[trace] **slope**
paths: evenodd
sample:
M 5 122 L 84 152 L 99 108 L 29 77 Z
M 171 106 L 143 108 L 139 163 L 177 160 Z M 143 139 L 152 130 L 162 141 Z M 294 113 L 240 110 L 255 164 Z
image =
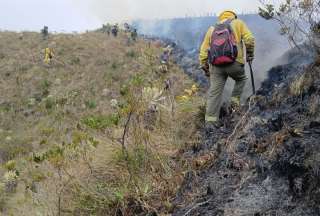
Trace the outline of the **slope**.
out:
M 130 215 L 156 208 L 169 209 L 168 199 L 175 192 L 185 168 L 183 164 L 173 163 L 172 156 L 192 138 L 193 124 L 187 124 L 188 120 L 192 122 L 195 107 L 202 103 L 195 90 L 191 95 L 183 97 L 186 89 L 190 89 L 193 84 L 176 65 L 170 63 L 170 72 L 165 74 L 160 72 L 159 56 L 163 49 L 153 43 L 140 40 L 134 42 L 122 31 L 117 38 L 98 32 L 90 32 L 83 34 L 51 34 L 48 40 L 43 40 L 41 34 L 30 32 L 17 33 L 11 32 L 0 32 L 0 161 L 3 166 L 0 169 L 0 203 L 1 215 L 112 215 L 116 214 Z M 53 48 L 55 56 L 50 64 L 43 63 L 44 54 L 43 50 L 48 46 Z

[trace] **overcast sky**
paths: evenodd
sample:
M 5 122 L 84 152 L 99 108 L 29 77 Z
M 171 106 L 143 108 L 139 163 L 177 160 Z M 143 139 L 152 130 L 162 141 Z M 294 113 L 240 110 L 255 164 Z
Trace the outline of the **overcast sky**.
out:
M 238 12 L 252 12 L 256 11 L 259 4 L 259 0 L 0 0 L 0 29 L 5 30 L 38 30 L 45 25 L 49 26 L 50 30 L 57 31 L 84 31 L 87 29 L 93 29 L 105 22 L 122 22 L 120 21 L 139 18 L 150 19 L 159 18 L 182 17 L 186 15 L 196 15 L 205 14 L 211 12 L 218 13 L 222 10 L 227 9 L 233 9 Z

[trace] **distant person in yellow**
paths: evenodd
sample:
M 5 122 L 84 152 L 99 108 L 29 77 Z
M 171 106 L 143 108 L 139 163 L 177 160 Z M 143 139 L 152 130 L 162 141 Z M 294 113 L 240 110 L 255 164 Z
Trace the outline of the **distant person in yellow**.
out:
M 46 64 L 50 64 L 54 56 L 53 48 L 50 46 L 46 48 L 45 49 L 45 57 L 44 61 Z
M 247 80 L 244 67 L 246 55 L 246 62 L 252 62 L 254 58 L 255 38 L 247 26 L 242 20 L 238 19 L 236 13 L 232 11 L 224 11 L 219 15 L 218 22 L 215 26 L 210 27 L 206 34 L 200 50 L 199 58 L 201 67 L 210 79 L 210 88 L 208 92 L 207 107 L 205 121 L 206 119 L 206 131 L 210 133 L 214 132 L 214 130 L 222 127 L 222 124 L 219 119 L 223 93 L 226 81 L 230 76 L 235 82 L 235 84 L 231 100 L 231 107 L 238 108 L 240 107 L 240 99 Z M 247 53 L 243 53 L 245 49 Z

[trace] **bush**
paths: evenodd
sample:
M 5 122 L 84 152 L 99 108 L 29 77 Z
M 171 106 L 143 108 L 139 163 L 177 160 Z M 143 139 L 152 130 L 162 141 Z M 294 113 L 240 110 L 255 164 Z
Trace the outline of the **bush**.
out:
M 133 50 L 131 50 L 126 53 L 126 57 L 133 58 L 137 57 L 137 55 L 135 51 Z
M 15 170 L 16 166 L 16 162 L 13 160 L 11 160 L 7 162 L 4 166 L 8 171 L 12 171 Z
M 12 109 L 12 105 L 8 103 L 3 103 L 5 104 L 0 104 L 0 112 L 8 112 Z
M 104 116 L 106 115 L 91 116 L 84 119 L 82 121 L 85 125 L 93 129 L 105 129 L 115 125 L 118 125 L 119 123 L 120 118 L 118 114 L 112 114 Z
M 81 61 L 79 57 L 72 57 L 70 61 L 71 65 L 76 65 L 80 64 L 80 60 Z
M 113 62 L 111 65 L 111 67 L 114 71 L 115 70 L 118 68 L 118 63 L 117 62 Z
M 264 6 L 265 7 L 259 8 L 259 15 L 264 18 L 268 20 L 272 19 L 277 21 L 281 27 L 281 34 L 288 36 L 289 41 L 293 43 L 295 46 L 299 46 L 299 43 L 302 43 L 306 41 L 311 44 L 320 55 L 320 38 L 319 40 L 320 32 L 320 20 L 319 16 L 320 10 L 320 5 L 318 0 L 284 0 L 280 2 L 280 6 L 276 7 L 273 3 L 273 1 L 267 0 L 261 0 Z
M 90 109 L 94 109 L 98 106 L 97 105 L 96 101 L 92 100 L 88 101 L 85 102 L 86 107 L 88 107 Z
M 122 85 L 120 89 L 120 92 L 121 96 L 126 96 L 129 92 L 129 86 L 127 85 Z
M 45 107 L 47 110 L 51 110 L 56 104 L 56 100 L 52 97 L 47 97 L 45 101 Z
M 116 161 L 120 162 L 121 163 L 124 161 L 126 161 L 129 169 L 134 173 L 138 173 L 144 170 L 142 169 L 145 168 L 146 168 L 146 162 L 154 159 L 152 154 L 149 152 L 148 151 L 144 145 L 138 144 L 131 149 L 129 150 L 125 153 L 123 151 L 119 151 L 117 155 L 116 156 Z
M 48 96 L 50 92 L 49 89 L 51 85 L 51 82 L 47 80 L 43 80 L 40 85 L 41 90 L 42 94 L 43 98 L 44 97 Z

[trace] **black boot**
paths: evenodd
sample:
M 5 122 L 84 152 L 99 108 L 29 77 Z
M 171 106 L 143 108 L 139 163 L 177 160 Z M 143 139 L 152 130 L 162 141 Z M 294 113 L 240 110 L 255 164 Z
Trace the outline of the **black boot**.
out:
M 219 129 L 224 125 L 219 121 L 215 121 L 217 122 L 206 122 L 205 129 L 206 135 L 210 135 L 214 134 L 214 133 L 219 131 Z
M 207 149 L 216 150 L 217 150 L 218 146 L 218 145 L 217 141 L 219 140 L 221 136 L 221 132 L 223 127 L 223 124 L 219 121 L 217 122 L 206 122 L 205 127 L 204 139 L 204 143 Z

